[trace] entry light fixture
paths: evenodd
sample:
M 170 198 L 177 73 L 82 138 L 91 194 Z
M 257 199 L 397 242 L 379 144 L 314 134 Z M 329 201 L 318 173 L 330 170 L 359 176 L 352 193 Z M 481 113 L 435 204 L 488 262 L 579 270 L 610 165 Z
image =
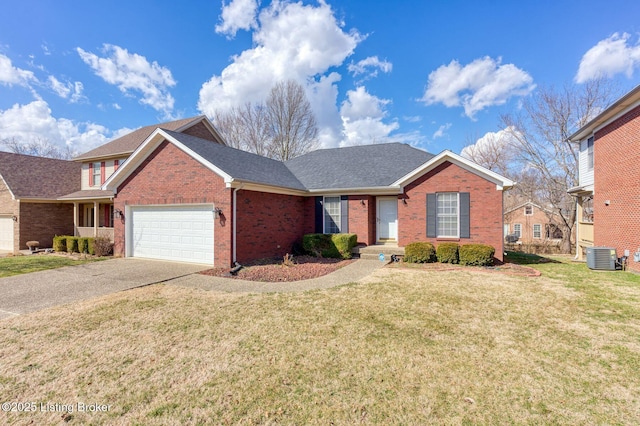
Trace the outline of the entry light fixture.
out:
M 12 218 L 13 221 L 16 222 L 18 221 L 18 217 L 15 215 L 13 215 Z
M 216 219 L 219 218 L 222 213 L 222 210 L 219 208 L 214 208 L 214 215 Z
M 117 218 L 122 218 L 123 215 L 121 210 L 116 208 L 114 210 L 114 217 Z

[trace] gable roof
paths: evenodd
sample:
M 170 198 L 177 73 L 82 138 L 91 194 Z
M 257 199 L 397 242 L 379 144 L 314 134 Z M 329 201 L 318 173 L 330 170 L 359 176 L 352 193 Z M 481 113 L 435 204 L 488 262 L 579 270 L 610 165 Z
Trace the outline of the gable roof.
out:
M 501 190 L 513 186 L 515 182 L 446 150 L 436 156 L 427 152 L 399 143 L 382 144 L 318 150 L 285 162 L 278 161 L 186 134 L 158 128 L 142 143 L 128 159 L 102 186 L 103 190 L 116 191 L 118 187 L 165 140 L 173 144 L 222 178 L 228 187 L 298 194 L 341 192 L 364 192 L 380 194 L 400 194 L 404 186 L 446 161 L 453 163 L 494 183 Z
M 66 194 L 79 190 L 81 183 L 81 165 L 72 161 L 62 160 L 4 152 L 0 152 L 0 175 L 10 190 L 14 199 L 55 199 Z
M 598 129 L 612 120 L 622 113 L 626 112 L 628 108 L 636 106 L 640 104 L 640 84 L 616 101 L 577 131 L 567 139 L 571 142 L 579 142 L 586 137 L 593 133 Z
M 182 131 L 206 119 L 204 115 L 192 117 L 164 123 L 151 125 L 140 128 L 74 158 L 75 161 L 84 160 L 88 160 L 96 158 L 111 157 L 128 155 L 135 151 L 153 132 L 157 128 L 161 128 L 174 131 Z
M 554 212 L 551 210 L 547 208 L 545 208 L 531 201 L 527 201 L 522 203 L 504 211 L 504 214 L 507 214 L 522 208 L 528 205 L 538 208 L 540 210 L 552 215 L 558 215 L 558 213 Z
M 104 183 L 103 188 L 115 191 L 120 183 L 134 170 L 140 165 L 145 158 L 165 140 L 169 141 L 208 168 L 223 178 L 228 185 L 235 181 L 304 191 L 305 187 L 282 162 L 203 139 L 185 134 L 162 129 L 156 129 L 119 169 Z
M 435 156 L 422 150 L 400 143 L 379 144 L 317 150 L 289 160 L 284 163 L 308 190 L 331 189 L 367 188 L 389 186 L 400 178 Z

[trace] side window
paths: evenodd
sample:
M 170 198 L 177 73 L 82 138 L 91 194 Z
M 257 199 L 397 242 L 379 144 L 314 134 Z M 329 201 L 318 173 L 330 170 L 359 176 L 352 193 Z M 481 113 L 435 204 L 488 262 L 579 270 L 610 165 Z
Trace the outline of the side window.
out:
M 521 236 L 521 224 L 514 224 L 514 234 L 518 236 L 519 239 Z
M 341 197 L 324 197 L 324 233 L 331 234 L 340 233 L 341 215 Z
M 594 139 L 595 138 L 591 137 L 587 140 L 587 145 L 588 161 L 587 166 L 588 164 L 588 170 L 592 170 L 594 167 Z

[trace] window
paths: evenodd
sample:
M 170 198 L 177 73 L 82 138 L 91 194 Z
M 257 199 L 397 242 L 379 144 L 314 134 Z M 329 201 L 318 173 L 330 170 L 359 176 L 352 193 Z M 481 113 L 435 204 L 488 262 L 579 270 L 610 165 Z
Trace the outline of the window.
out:
M 92 176 L 90 176 L 91 182 L 92 182 L 92 186 L 100 186 L 101 184 L 101 162 L 97 162 L 92 164 Z
M 587 164 L 588 170 L 592 170 L 594 167 L 594 139 L 595 138 L 591 137 L 587 140 L 587 143 L 588 162 Z
M 437 237 L 452 237 L 457 238 L 459 235 L 459 204 L 458 193 L 436 193 L 437 201 L 436 223 Z
M 593 201 L 593 197 L 589 196 L 582 198 L 582 222 L 587 223 L 593 223 L 594 217 Z
M 514 233 L 519 239 L 521 236 L 521 224 L 514 224 Z
M 541 224 L 534 224 L 533 227 L 533 238 L 538 239 L 542 238 L 541 237 Z
M 525 206 L 525 215 L 533 215 L 533 207 L 529 205 Z
M 340 233 L 341 215 L 341 197 L 324 197 L 324 233 L 329 234 Z

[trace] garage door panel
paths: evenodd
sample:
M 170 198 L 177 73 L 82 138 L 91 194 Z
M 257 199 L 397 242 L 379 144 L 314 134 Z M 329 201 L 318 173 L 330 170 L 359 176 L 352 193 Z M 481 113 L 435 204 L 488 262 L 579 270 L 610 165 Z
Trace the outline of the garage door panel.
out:
M 130 227 L 131 241 L 131 256 L 199 263 L 213 263 L 213 229 L 214 221 L 212 205 L 189 206 L 133 206 L 131 216 L 132 223 Z
M 13 235 L 13 229 L 14 223 L 11 217 L 0 217 L 0 250 L 13 250 L 13 244 L 14 240 Z

